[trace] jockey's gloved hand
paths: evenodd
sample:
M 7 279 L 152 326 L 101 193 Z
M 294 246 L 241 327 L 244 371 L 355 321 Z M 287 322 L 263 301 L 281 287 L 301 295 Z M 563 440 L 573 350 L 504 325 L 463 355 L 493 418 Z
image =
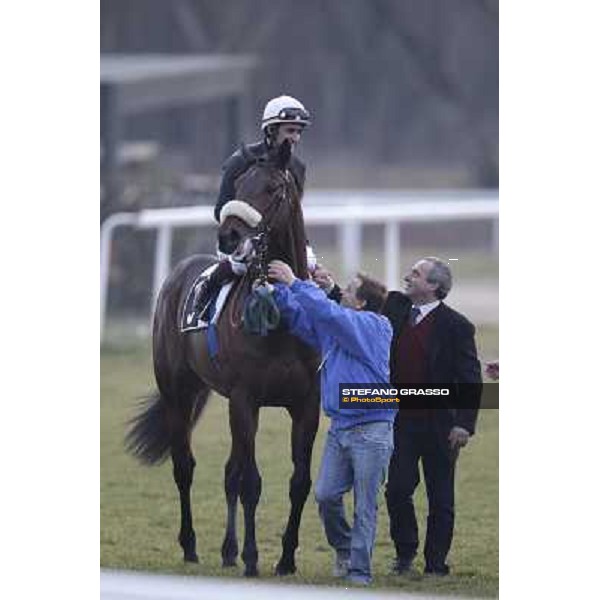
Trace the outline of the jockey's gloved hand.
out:
M 307 265 L 309 273 L 313 273 L 317 266 L 317 258 L 313 249 L 310 245 L 306 244 L 306 251 Z

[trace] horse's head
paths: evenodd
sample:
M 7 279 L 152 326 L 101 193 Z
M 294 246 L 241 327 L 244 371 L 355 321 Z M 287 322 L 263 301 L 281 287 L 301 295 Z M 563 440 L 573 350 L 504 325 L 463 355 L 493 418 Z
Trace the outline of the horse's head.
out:
M 250 223 L 242 216 L 231 214 L 222 215 L 221 219 L 222 223 L 219 228 L 218 235 L 218 247 L 219 251 L 225 254 L 230 255 L 240 251 L 243 243 L 257 233 L 257 228 Z
M 278 258 L 288 263 L 299 277 L 306 278 L 307 273 L 304 224 L 297 186 L 292 175 L 272 162 L 260 162 L 250 167 L 236 182 L 236 200 L 225 205 L 221 214 L 221 225 L 219 229 L 219 247 L 221 251 L 229 253 L 239 247 L 242 242 L 262 231 L 267 231 L 267 260 Z

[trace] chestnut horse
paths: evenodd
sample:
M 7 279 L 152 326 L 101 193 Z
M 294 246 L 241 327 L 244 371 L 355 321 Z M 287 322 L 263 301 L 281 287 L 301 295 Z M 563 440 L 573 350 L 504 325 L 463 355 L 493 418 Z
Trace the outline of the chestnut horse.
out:
M 195 463 L 190 444 L 192 431 L 204 407 L 211 389 L 229 399 L 229 420 L 232 444 L 223 475 L 228 517 L 221 553 L 223 566 L 235 566 L 238 553 L 236 514 L 238 496 L 243 508 L 245 529 L 242 556 L 246 576 L 257 576 L 258 553 L 255 536 L 255 512 L 261 493 L 261 479 L 255 458 L 255 438 L 258 426 L 258 414 L 261 406 L 284 407 L 292 418 L 291 448 L 293 472 L 289 485 L 290 513 L 282 541 L 282 554 L 275 568 L 277 575 L 295 573 L 295 555 L 302 512 L 311 487 L 311 456 L 319 420 L 318 355 L 299 340 L 278 328 L 264 337 L 245 333 L 241 324 L 244 303 L 253 286 L 250 271 L 235 282 L 216 325 L 218 349 L 215 357 L 210 355 L 206 330 L 181 333 L 179 326 L 186 296 L 203 265 L 203 257 L 193 256 L 178 264 L 165 282 L 158 297 L 153 326 L 153 357 L 157 391 L 140 414 L 135 417 L 127 437 L 127 449 L 148 465 L 158 463 L 171 456 L 175 481 L 180 495 L 181 517 L 179 540 L 186 561 L 197 562 L 195 533 L 193 528 L 190 494 Z M 278 258 L 287 262 L 301 279 L 307 279 L 306 239 L 299 191 L 293 178 L 282 163 L 256 162 L 236 183 L 236 198 L 252 206 L 262 215 L 261 226 L 267 237 L 266 261 Z M 219 228 L 219 247 L 232 247 L 258 233 L 233 214 Z

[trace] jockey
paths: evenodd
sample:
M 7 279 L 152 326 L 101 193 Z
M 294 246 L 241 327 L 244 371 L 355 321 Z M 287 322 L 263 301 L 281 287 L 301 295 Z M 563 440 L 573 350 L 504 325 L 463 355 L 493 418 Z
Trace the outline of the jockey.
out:
M 255 226 L 256 215 L 249 213 L 249 207 L 235 200 L 235 181 L 259 160 L 270 160 L 287 144 L 292 152 L 288 167 L 301 194 L 304 189 L 306 166 L 292 153 L 305 127 L 310 125 L 310 115 L 301 102 L 290 96 L 283 95 L 272 99 L 266 104 L 263 114 L 261 128 L 263 135 L 262 141 L 249 145 L 243 145 L 225 161 L 219 194 L 214 213 L 217 223 L 222 223 L 226 217 L 232 214 L 242 219 L 250 225 Z M 234 260 L 219 248 L 220 263 L 198 291 L 195 306 L 200 312 L 201 319 L 206 320 L 205 316 L 210 300 L 223 283 L 241 272 Z M 309 257 L 309 263 L 314 264 L 314 258 Z

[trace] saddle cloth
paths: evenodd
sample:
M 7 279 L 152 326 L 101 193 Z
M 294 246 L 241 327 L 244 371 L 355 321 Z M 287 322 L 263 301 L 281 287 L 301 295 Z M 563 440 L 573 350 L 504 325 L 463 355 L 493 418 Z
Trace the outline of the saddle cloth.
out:
M 222 286 L 218 294 L 209 301 L 210 307 L 208 312 L 210 316 L 210 322 L 205 322 L 200 319 L 199 311 L 194 306 L 194 302 L 197 290 L 217 267 L 218 263 L 209 267 L 202 272 L 190 287 L 184 305 L 180 327 L 181 332 L 193 331 L 207 328 L 211 324 L 216 324 L 221 311 L 232 287 L 233 282 L 229 282 Z

